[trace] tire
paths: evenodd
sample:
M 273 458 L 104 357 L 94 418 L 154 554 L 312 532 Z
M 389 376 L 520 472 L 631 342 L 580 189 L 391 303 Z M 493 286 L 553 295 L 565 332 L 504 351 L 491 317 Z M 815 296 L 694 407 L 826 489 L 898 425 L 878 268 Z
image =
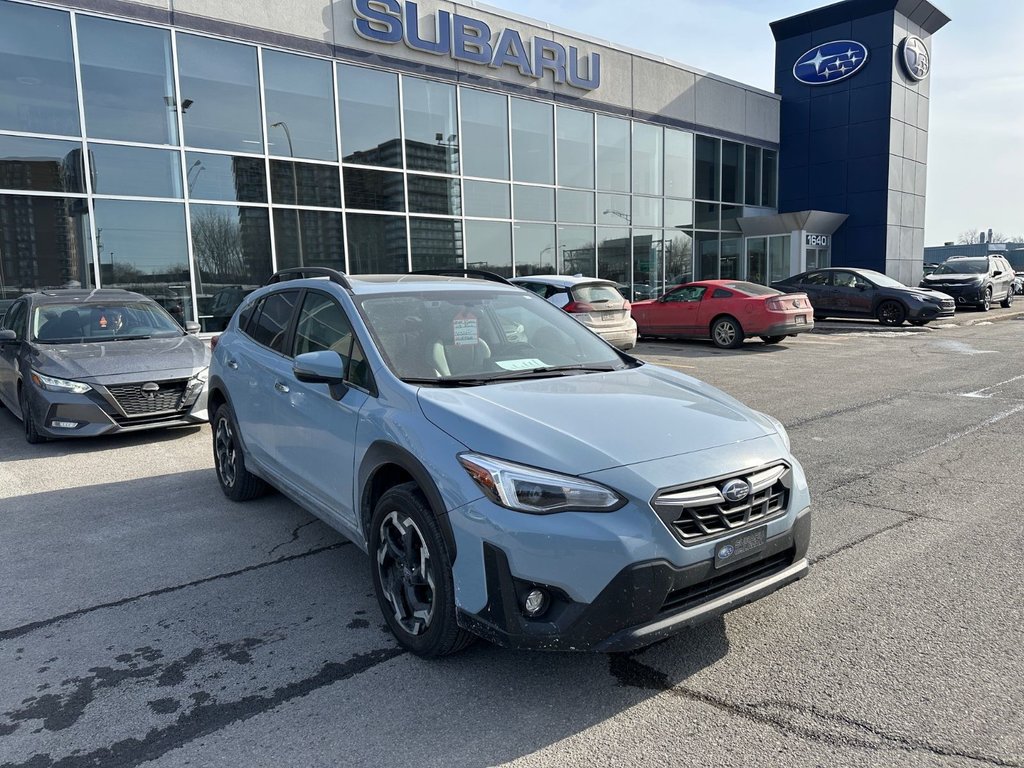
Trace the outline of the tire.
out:
M 880 324 L 887 326 L 894 327 L 902 326 L 906 318 L 906 310 L 900 302 L 892 300 L 885 300 L 876 308 L 876 316 Z
M 1014 292 L 1014 288 L 1010 286 L 1007 291 L 1006 297 L 1001 301 L 1001 307 L 1006 308 L 1011 308 L 1013 301 Z
M 710 330 L 710 336 L 713 342 L 717 347 L 725 349 L 735 349 L 742 345 L 744 339 L 744 335 L 741 327 L 737 321 L 731 317 L 727 316 L 716 319 L 712 324 Z
M 246 469 L 236 421 L 230 406 L 225 402 L 217 408 L 211 421 L 213 436 L 213 449 L 216 474 L 222 491 L 226 497 L 235 502 L 248 501 L 266 493 L 268 486 L 263 480 Z
M 26 442 L 30 444 L 37 444 L 46 442 L 47 438 L 38 432 L 28 401 L 28 397 L 23 388 L 19 393 L 19 398 Z
M 762 336 L 761 338 L 764 344 L 777 344 L 783 340 L 786 336 Z
M 992 301 L 992 290 L 990 286 L 985 291 L 983 299 L 977 306 L 979 311 L 986 312 L 990 310 Z
M 438 658 L 461 651 L 475 640 L 475 636 L 459 627 L 456 619 L 455 594 L 450 557 L 436 518 L 416 483 L 406 483 L 389 489 L 382 495 L 375 508 L 369 531 L 369 550 L 374 591 L 387 624 L 403 648 L 423 658 Z

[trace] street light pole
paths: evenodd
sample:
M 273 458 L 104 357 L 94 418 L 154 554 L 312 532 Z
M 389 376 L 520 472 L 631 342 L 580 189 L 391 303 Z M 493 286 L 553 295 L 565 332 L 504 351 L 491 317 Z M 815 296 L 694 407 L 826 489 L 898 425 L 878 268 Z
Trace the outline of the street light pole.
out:
M 282 128 L 285 134 L 291 159 L 293 182 L 293 192 L 295 205 L 299 205 L 298 196 L 297 168 L 294 158 L 294 153 L 292 139 L 288 125 L 284 120 L 271 124 L 271 128 L 278 127 Z M 297 208 L 295 211 L 297 231 L 297 239 L 299 262 L 298 266 L 304 266 L 304 245 L 300 212 Z

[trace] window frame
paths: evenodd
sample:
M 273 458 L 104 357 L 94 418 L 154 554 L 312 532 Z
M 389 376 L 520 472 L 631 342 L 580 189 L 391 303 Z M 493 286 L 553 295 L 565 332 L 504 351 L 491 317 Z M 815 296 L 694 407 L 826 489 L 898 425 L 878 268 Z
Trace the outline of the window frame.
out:
M 283 288 L 278 290 L 270 291 L 260 296 L 255 307 L 244 332 L 247 337 L 260 347 L 287 359 L 293 359 L 284 351 L 293 348 L 294 333 L 298 312 L 303 296 L 303 290 L 295 288 Z M 287 324 L 284 327 L 281 346 L 280 350 L 263 343 L 250 333 L 249 329 L 253 327 L 253 323 L 259 324 L 265 309 L 266 302 L 272 297 L 282 295 L 288 293 L 294 293 L 297 297 Z

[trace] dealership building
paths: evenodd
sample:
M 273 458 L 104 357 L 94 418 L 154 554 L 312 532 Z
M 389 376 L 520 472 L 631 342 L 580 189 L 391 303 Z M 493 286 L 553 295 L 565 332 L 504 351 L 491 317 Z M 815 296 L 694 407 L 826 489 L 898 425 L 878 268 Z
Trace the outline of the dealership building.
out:
M 359 274 L 456 267 L 488 269 L 501 274 L 574 273 L 612 279 L 635 299 L 655 295 L 681 280 L 722 277 L 764 283 L 828 264 L 873 268 L 912 284 L 920 274 L 923 250 L 931 35 L 950 20 L 925 0 L 848 0 L 770 24 L 776 41 L 775 93 L 473 2 L 378 0 L 141 0 L 0 0 L 0 298 L 60 285 L 123 287 L 147 294 L 212 332 L 221 329 L 241 297 L 278 269 L 304 265 L 328 266 Z

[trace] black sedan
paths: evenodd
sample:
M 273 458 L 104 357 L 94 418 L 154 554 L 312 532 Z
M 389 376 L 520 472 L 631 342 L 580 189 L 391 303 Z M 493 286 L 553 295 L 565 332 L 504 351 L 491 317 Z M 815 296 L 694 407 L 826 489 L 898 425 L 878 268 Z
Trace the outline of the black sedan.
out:
M 123 431 L 201 423 L 207 420 L 206 389 L 210 350 L 194 334 L 200 326 L 192 322 L 184 331 L 160 305 L 140 294 L 119 290 L 55 290 L 23 295 L 11 305 L 0 325 L 0 401 L 23 420 L 26 441 L 34 443 L 53 438 L 84 437 Z
M 807 294 L 814 310 L 814 319 L 821 320 L 828 317 L 875 318 L 883 325 L 900 326 L 907 320 L 913 325 L 922 326 L 935 319 L 952 317 L 955 312 L 955 303 L 948 295 L 932 290 L 909 287 L 883 274 L 871 270 L 852 268 L 828 268 L 805 272 L 771 284 L 773 288 L 789 293 L 800 292 Z

